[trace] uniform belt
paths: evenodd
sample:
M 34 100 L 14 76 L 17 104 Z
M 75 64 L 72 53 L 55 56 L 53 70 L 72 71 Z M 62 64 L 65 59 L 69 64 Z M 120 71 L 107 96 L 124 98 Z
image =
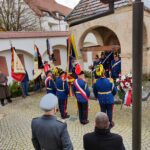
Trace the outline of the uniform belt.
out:
M 99 92 L 97 93 L 102 95 L 105 94 L 109 94 L 113 92 L 111 91 L 107 91 L 109 92 Z
M 47 90 L 52 90 L 52 88 L 47 88 Z
M 81 92 L 77 91 L 75 93 L 81 94 Z
M 65 90 L 61 89 L 56 89 L 59 91 L 63 92 Z

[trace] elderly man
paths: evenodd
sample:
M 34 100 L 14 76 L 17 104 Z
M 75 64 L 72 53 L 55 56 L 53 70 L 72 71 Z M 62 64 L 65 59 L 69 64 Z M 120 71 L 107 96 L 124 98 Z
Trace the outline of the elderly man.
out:
M 91 133 L 85 134 L 83 138 L 84 145 L 84 149 L 87 150 L 125 150 L 125 149 L 122 138 L 120 135 L 116 134 L 110 132 L 109 127 L 109 122 L 110 124 L 108 117 L 105 113 L 101 112 L 100 112 L 96 114 L 95 123 L 95 131 Z
M 0 97 L 1 105 L 4 106 L 5 105 L 4 101 L 6 98 L 8 102 L 11 103 L 12 101 L 10 98 L 11 96 L 7 83 L 8 80 L 5 74 L 2 73 L 0 69 Z
M 34 146 L 35 150 L 73 150 L 73 147 L 67 130 L 67 126 L 66 123 L 64 123 L 58 120 L 57 119 L 54 115 L 56 111 L 56 107 L 58 103 L 58 100 L 56 96 L 50 93 L 50 94 L 45 95 L 42 99 L 40 103 L 40 108 L 45 111 L 44 115 L 42 117 L 34 118 L 32 121 L 32 126 L 31 124 L 32 132 L 32 142 Z

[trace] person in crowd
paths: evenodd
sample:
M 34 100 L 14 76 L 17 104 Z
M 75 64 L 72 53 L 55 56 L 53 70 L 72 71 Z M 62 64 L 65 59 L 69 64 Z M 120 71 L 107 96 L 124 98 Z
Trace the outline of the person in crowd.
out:
M 0 97 L 1 105 L 4 106 L 5 104 L 4 100 L 7 99 L 8 103 L 11 103 L 12 102 L 11 98 L 11 94 L 9 88 L 7 84 L 8 80 L 6 75 L 3 73 L 2 72 L 0 69 Z
M 67 124 L 59 120 L 55 117 L 56 109 L 58 102 L 58 100 L 56 96 L 50 93 L 42 97 L 42 98 L 40 102 L 40 108 L 44 111 L 44 115 L 40 117 L 36 118 L 33 119 L 31 124 L 32 134 L 32 142 L 35 149 L 36 150 L 73 150 L 72 142 L 71 142 L 67 129 Z
M 109 77 L 109 74 L 111 61 L 109 61 L 109 57 L 106 57 L 105 53 L 103 52 L 102 51 L 100 60 L 99 64 L 102 64 L 104 66 L 105 72 L 105 76 L 108 77 Z
M 114 126 L 114 124 L 112 120 L 113 107 L 114 103 L 114 97 L 117 92 L 117 89 L 115 85 L 114 84 L 113 79 L 110 79 L 105 77 L 105 73 L 104 68 L 102 64 L 101 64 L 97 66 L 96 71 L 97 76 L 99 76 L 99 78 L 93 85 L 93 92 L 96 98 L 97 99 L 98 99 L 100 105 L 101 111 L 102 112 L 107 113 L 107 114 L 109 118 L 110 124 L 110 128 Z
M 66 71 L 65 73 L 62 69 L 59 74 L 60 75 L 56 80 L 56 89 L 57 87 L 56 96 L 57 94 L 59 104 L 59 108 L 62 119 L 69 118 L 70 116 L 69 114 L 68 116 L 67 109 L 67 104 L 69 91 L 68 84 L 66 78 L 67 78 Z
M 51 93 L 55 95 L 56 95 L 56 87 L 55 83 L 53 79 L 53 76 L 51 71 L 47 71 L 46 75 L 45 84 L 47 92 L 47 93 Z
M 114 56 L 114 60 L 112 60 L 111 65 L 111 76 L 114 80 L 115 81 L 118 77 L 119 79 L 119 75 L 121 72 L 121 60 L 117 51 L 116 53 L 115 51 Z
M 28 86 L 29 82 L 28 84 L 29 80 L 29 79 L 27 71 L 25 70 L 26 73 L 24 78 L 21 83 L 22 91 L 22 95 L 25 99 L 26 96 L 29 96 L 28 91 L 29 84 Z
M 75 96 L 77 100 L 79 113 L 79 117 L 80 123 L 84 125 L 88 123 L 89 123 L 88 116 L 88 100 L 90 95 L 90 91 L 88 87 L 88 85 L 85 79 L 84 73 L 81 69 L 81 68 L 80 64 L 78 64 L 75 69 L 75 71 L 78 76 L 77 80 L 76 78 L 73 84 L 73 89 Z
M 83 136 L 83 140 L 84 150 L 125 150 L 122 137 L 118 134 L 112 133 L 110 132 L 109 125 L 110 124 L 108 116 L 104 113 L 103 112 L 99 112 L 96 114 L 95 121 L 95 128 L 94 132 L 88 133 Z
M 49 66 L 48 61 L 44 61 L 44 71 L 46 76 L 47 71 L 51 70 L 50 69 L 50 64 Z

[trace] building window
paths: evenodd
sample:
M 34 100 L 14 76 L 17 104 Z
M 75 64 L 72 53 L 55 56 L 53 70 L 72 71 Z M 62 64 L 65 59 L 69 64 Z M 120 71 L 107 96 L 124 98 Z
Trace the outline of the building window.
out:
M 3 73 L 7 76 L 9 76 L 7 64 L 6 59 L 4 56 L 0 56 L 0 69 L 2 72 Z
M 61 65 L 60 50 L 58 49 L 54 49 L 54 55 L 55 59 L 54 63 L 56 66 Z

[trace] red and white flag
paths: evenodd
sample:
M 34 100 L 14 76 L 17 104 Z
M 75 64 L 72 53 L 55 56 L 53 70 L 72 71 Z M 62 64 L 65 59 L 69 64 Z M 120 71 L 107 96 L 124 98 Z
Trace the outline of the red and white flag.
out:
M 124 105 L 129 106 L 131 105 L 132 101 L 132 91 L 130 90 L 129 89 L 125 95 L 124 104 Z
M 19 82 L 21 82 L 24 78 L 26 73 L 22 64 L 16 52 L 14 47 L 12 47 L 11 50 L 12 57 L 11 64 L 11 75 L 13 79 Z

